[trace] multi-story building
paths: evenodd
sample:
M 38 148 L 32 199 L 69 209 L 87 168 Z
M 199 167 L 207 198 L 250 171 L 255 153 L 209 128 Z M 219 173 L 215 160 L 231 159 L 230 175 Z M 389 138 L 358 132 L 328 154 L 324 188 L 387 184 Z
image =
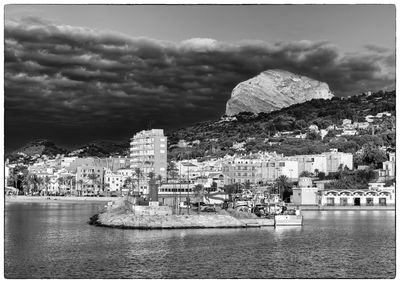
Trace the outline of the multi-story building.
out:
M 78 195 L 89 193 L 98 194 L 103 190 L 104 178 L 104 168 L 97 166 L 88 166 L 85 165 L 77 167 L 76 178 L 77 187 Z M 89 176 L 92 174 L 95 174 L 96 178 L 91 179 Z
M 164 178 L 166 178 L 167 170 L 167 138 L 164 134 L 163 129 L 154 129 L 146 131 L 142 131 L 134 135 L 131 140 L 130 147 L 130 168 L 140 168 L 146 177 L 149 172 L 154 172 L 156 176 L 160 175 Z
M 316 169 L 317 171 L 327 173 L 327 160 L 326 156 L 322 155 L 318 155 L 316 154 L 314 155 L 301 155 L 291 156 L 290 159 L 298 162 L 298 173 L 300 174 L 305 171 L 312 173 L 314 173 Z
M 106 190 L 113 192 L 121 193 L 128 190 L 128 188 L 124 189 L 125 178 L 126 180 L 127 176 L 125 176 L 119 172 L 115 173 L 110 170 L 106 170 L 104 174 L 104 182 Z
M 327 173 L 335 172 L 339 172 L 339 167 L 342 165 L 343 168 L 346 167 L 350 170 L 353 170 L 353 154 L 349 153 L 338 152 L 337 149 L 332 149 L 330 152 L 326 152 L 321 155 L 327 156 L 326 157 L 326 167 Z
M 261 181 L 261 160 L 257 159 L 249 159 L 235 158 L 230 160 L 223 164 L 222 171 L 223 175 L 225 176 L 224 181 L 225 184 L 244 183 L 249 182 L 254 184 Z
M 275 160 L 262 161 L 261 166 L 261 178 L 263 182 L 271 182 L 276 180 L 279 176 L 283 175 L 289 178 L 290 181 L 294 181 L 298 179 L 299 175 L 299 168 L 298 161 L 295 160 L 277 159 Z
M 384 162 L 383 163 L 383 169 L 385 172 L 386 173 L 385 176 L 390 177 L 394 177 L 395 175 L 395 154 L 396 153 L 393 152 L 389 153 L 389 160 Z
M 353 154 L 349 153 L 338 152 L 337 149 L 333 149 L 329 152 L 325 152 L 321 154 L 309 155 L 299 155 L 290 157 L 291 160 L 298 160 L 298 171 L 300 175 L 304 171 L 308 172 L 313 173 L 317 170 L 324 173 L 328 174 L 332 172 L 338 172 L 341 164 L 343 168 L 347 166 L 351 170 L 353 170 Z

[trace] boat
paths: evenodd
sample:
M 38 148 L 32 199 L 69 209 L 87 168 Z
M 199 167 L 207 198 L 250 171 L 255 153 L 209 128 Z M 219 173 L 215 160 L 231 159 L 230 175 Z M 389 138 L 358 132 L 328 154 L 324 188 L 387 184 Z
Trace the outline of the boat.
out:
M 301 226 L 303 222 L 303 217 L 300 210 L 301 209 L 297 209 L 293 208 L 289 209 L 288 210 L 286 206 L 285 207 L 281 213 L 277 214 L 274 215 L 274 225 L 277 226 Z

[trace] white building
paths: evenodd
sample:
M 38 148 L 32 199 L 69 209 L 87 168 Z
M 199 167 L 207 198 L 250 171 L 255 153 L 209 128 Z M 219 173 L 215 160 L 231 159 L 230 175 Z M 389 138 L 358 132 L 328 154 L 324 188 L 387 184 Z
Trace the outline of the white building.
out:
M 326 167 L 327 171 L 327 173 L 334 172 L 338 172 L 341 164 L 343 168 L 347 166 L 349 170 L 353 170 L 353 154 L 349 153 L 338 152 L 337 149 L 332 149 L 330 150 L 332 151 L 323 153 L 324 157 L 325 155 L 327 159 Z
M 164 131 L 161 129 L 154 129 L 146 131 L 142 131 L 134 135 L 131 141 L 130 146 L 130 168 L 140 168 L 146 177 L 148 173 L 153 172 L 156 176 L 160 175 L 165 179 L 167 175 L 167 138 L 164 134 Z
M 257 159 L 239 158 L 233 158 L 225 162 L 223 166 L 222 171 L 225 177 L 224 184 L 244 183 L 249 182 L 255 184 L 261 181 L 261 160 Z
M 267 161 L 261 161 L 261 180 L 264 182 L 268 182 L 275 181 L 279 176 L 283 175 L 289 178 L 290 181 L 294 181 L 298 179 L 299 175 L 299 168 L 298 161 L 294 160 L 284 159 L 275 159 Z
M 109 170 L 106 170 L 104 175 L 104 179 L 105 189 L 109 190 L 111 192 L 119 192 L 119 193 L 123 192 L 125 180 L 127 177 L 118 172 L 116 173 L 113 172 Z
M 320 203 L 323 206 L 378 206 L 395 205 L 395 193 L 388 190 L 383 190 L 379 191 L 371 190 L 366 191 L 364 190 L 357 190 L 353 191 L 347 190 L 330 190 L 326 191 L 323 191 L 321 196 Z
M 389 160 L 384 162 L 383 163 L 383 169 L 385 172 L 387 177 L 395 177 L 395 153 L 389 153 Z

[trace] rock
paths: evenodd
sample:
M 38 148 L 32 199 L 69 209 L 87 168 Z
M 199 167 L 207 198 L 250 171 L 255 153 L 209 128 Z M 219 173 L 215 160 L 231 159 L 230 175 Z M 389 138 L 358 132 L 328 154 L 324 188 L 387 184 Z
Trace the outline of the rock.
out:
M 243 112 L 249 112 L 258 113 L 263 112 L 267 113 L 287 107 L 291 105 L 304 102 L 313 99 L 330 99 L 334 96 L 327 84 L 304 76 L 297 75 L 287 71 L 275 69 L 265 71 L 255 77 L 240 83 L 233 89 L 231 96 L 226 105 L 226 115 L 231 116 Z

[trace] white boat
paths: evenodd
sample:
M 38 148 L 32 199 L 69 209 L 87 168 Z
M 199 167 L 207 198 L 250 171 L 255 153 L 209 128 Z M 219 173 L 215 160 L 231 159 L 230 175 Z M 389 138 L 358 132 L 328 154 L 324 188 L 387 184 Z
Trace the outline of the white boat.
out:
M 301 226 L 303 222 L 303 216 L 299 214 L 295 213 L 297 214 L 278 214 L 274 216 L 274 225 L 277 226 Z

